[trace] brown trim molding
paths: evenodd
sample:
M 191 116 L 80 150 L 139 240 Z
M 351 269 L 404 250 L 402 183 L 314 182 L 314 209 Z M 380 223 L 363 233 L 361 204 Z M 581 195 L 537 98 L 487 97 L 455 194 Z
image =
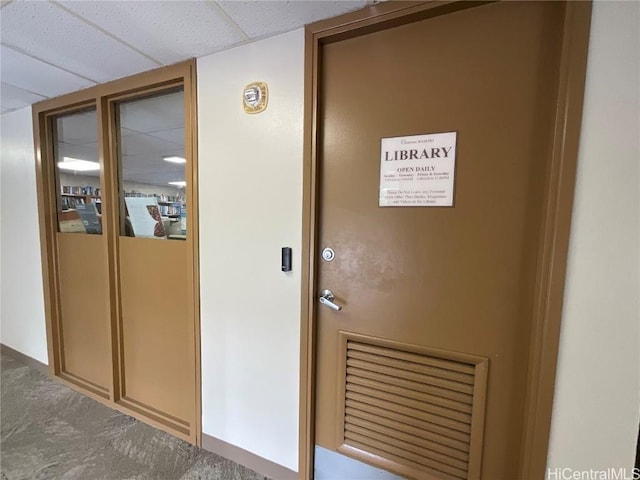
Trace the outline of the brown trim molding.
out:
M 192 429 L 195 434 L 195 444 L 199 446 L 202 444 L 202 405 L 201 334 L 200 284 L 199 205 L 198 128 L 197 72 L 196 62 L 194 59 L 190 64 L 190 77 L 184 88 L 185 103 L 190 105 L 189 112 L 185 117 L 185 128 L 189 128 L 191 132 L 191 142 L 185 146 L 186 153 L 191 160 L 190 179 L 190 189 L 187 208 L 191 208 L 193 213 L 188 227 L 191 238 L 190 245 L 190 254 L 193 260 L 192 264 L 188 266 L 191 283 L 190 287 L 194 293 L 193 303 L 189 305 L 189 316 L 194 319 L 193 328 L 192 346 L 195 358 L 194 383 L 196 391 L 195 400 L 195 409 L 196 415 L 192 423 Z
M 535 292 L 536 303 L 533 313 L 527 388 L 519 478 L 544 478 L 552 411 L 568 248 L 582 111 L 591 13 L 591 1 L 579 2 L 566 1 L 565 6 L 565 21 L 552 152 L 547 172 L 545 198 Z M 305 38 L 303 206 L 301 316 L 299 480 L 311 480 L 314 474 L 315 362 L 315 287 L 318 165 L 316 154 L 319 90 L 321 71 L 321 45 L 480 5 L 487 2 L 436 1 L 426 2 L 392 1 L 308 25 Z
M 313 347 L 315 339 L 312 293 L 314 288 L 315 266 L 313 254 L 315 250 L 315 226 L 316 218 L 315 205 L 316 173 L 312 168 L 316 166 L 315 157 L 316 128 L 315 124 L 317 103 L 315 93 L 316 78 L 314 72 L 315 44 L 312 31 L 308 27 L 305 33 L 304 86 L 303 163 L 301 267 L 300 381 L 299 404 L 299 454 L 298 467 L 300 480 L 313 478 L 314 452 L 314 430 L 315 360 Z
M 206 434 L 202 434 L 202 448 L 226 458 L 268 477 L 277 480 L 296 480 L 298 477 L 298 473 L 278 464 L 257 455 L 241 448 Z
M 51 372 L 47 364 L 45 364 L 4 344 L 0 344 L 0 353 L 8 356 L 19 362 L 24 364 L 34 369 L 47 376 L 51 376 Z
M 591 1 L 579 2 L 568 1 L 566 6 L 555 121 L 555 128 L 550 161 L 548 168 L 540 245 L 531 337 L 522 449 L 520 463 L 521 478 L 544 478 L 545 474 L 554 395 L 567 261 L 584 97 L 587 59 L 592 5 Z

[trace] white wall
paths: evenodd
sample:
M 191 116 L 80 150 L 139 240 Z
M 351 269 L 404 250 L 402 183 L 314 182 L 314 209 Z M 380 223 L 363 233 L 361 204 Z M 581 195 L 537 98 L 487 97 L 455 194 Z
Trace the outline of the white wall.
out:
M 640 390 L 639 233 L 639 196 L 640 68 L 640 4 L 636 2 L 594 2 L 588 64 L 586 90 L 568 268 L 548 466 L 552 468 L 599 469 L 610 467 L 633 467 L 640 406 Z
M 48 363 L 39 236 L 31 107 L 2 115 L 0 119 L 1 140 L 0 183 L 1 274 L 0 299 L 1 303 L 0 342 L 44 363 Z
M 304 32 L 300 30 L 199 59 L 198 72 L 201 289 L 203 432 L 296 471 L 298 450 L 299 345 L 301 262 L 303 59 Z M 242 106 L 243 87 L 254 81 L 265 81 L 269 89 L 269 103 L 265 112 L 251 115 L 244 113 Z M 280 269 L 280 249 L 285 246 L 293 247 L 293 272 L 283 273 Z

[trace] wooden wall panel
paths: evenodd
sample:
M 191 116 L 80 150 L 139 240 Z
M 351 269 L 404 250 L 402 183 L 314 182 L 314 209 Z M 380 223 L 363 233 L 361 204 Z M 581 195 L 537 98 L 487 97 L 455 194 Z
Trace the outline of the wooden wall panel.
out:
M 108 312 L 108 276 L 105 270 L 106 260 L 105 240 L 103 236 L 71 233 L 58 233 L 57 237 L 59 269 L 60 321 L 60 327 L 63 353 L 60 374 L 68 380 L 83 383 L 86 388 L 93 388 L 94 392 L 108 397 L 111 381 L 110 335 Z
M 195 376 L 193 332 L 192 320 L 189 315 L 188 305 L 192 300 L 189 294 L 187 276 L 187 242 L 179 241 L 121 237 L 119 243 L 119 257 L 121 312 L 120 334 L 122 403 L 131 408 L 138 408 L 178 430 L 188 433 L 193 423 L 194 388 Z

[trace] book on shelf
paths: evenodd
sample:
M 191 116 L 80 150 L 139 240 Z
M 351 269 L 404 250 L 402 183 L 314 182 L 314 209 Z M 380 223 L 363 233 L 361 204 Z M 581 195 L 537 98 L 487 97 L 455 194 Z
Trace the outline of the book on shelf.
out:
M 180 210 L 180 219 L 181 233 L 182 235 L 186 235 L 187 231 L 187 220 L 186 209 L 186 205 L 182 204 Z
M 78 205 L 82 205 L 86 204 L 85 198 L 81 197 L 77 197 L 71 196 L 73 197 L 61 196 L 61 209 L 64 210 L 76 209 Z
M 181 205 L 182 204 L 178 203 L 158 202 L 159 206 L 160 214 L 163 216 L 168 216 L 179 217 L 181 212 Z
M 95 187 L 91 186 L 70 186 L 66 185 L 62 187 L 62 195 L 87 196 L 96 196 L 96 197 L 100 196 L 100 188 Z
M 145 193 L 133 191 L 125 191 L 124 198 L 155 198 L 159 204 L 170 204 L 179 203 L 184 201 L 182 197 L 170 195 L 153 193 Z

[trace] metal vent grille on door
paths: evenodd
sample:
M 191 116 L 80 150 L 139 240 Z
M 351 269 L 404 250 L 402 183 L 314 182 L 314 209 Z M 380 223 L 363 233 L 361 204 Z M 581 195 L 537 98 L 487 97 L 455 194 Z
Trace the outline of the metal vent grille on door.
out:
M 465 480 L 479 478 L 488 359 L 473 356 L 430 350 L 369 337 L 341 332 L 343 351 L 341 366 L 344 372 L 340 410 L 342 423 L 338 451 L 409 478 L 435 480 Z

